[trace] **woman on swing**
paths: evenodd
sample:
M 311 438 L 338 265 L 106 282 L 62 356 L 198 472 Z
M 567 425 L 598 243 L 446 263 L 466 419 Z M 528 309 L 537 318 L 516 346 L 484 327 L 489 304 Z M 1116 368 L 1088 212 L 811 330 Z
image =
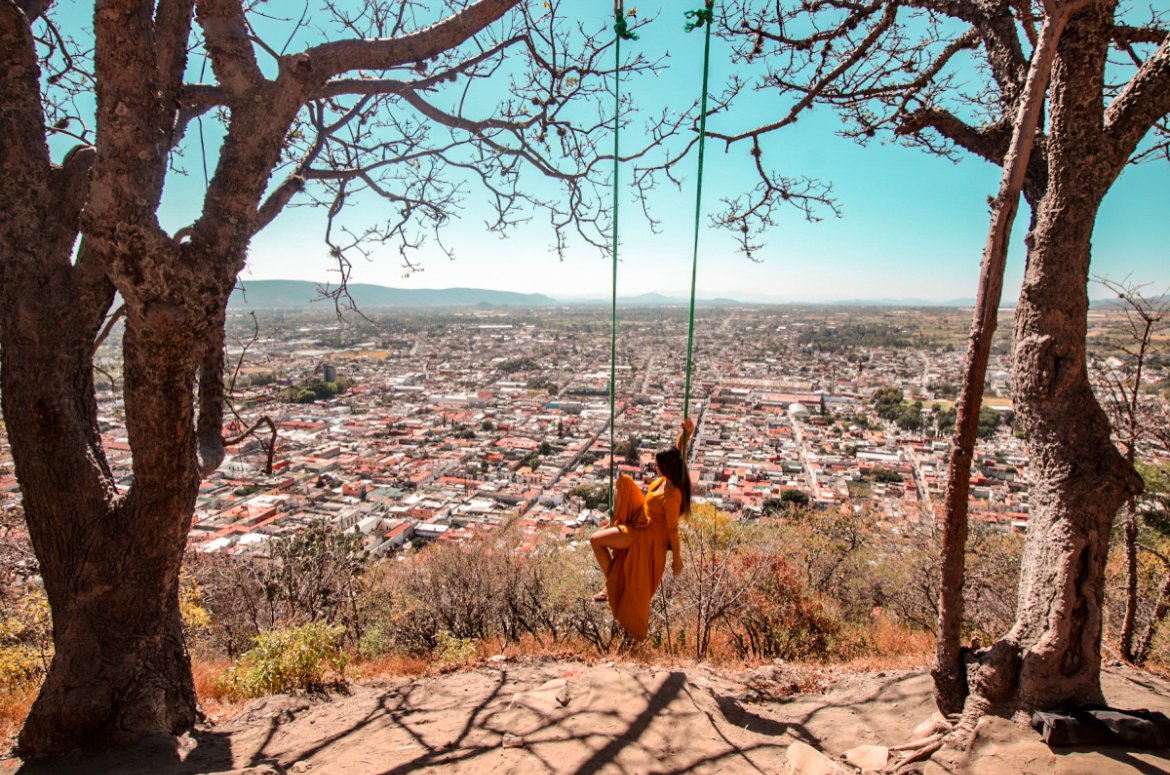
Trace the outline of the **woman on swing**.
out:
M 609 525 L 590 536 L 590 542 L 605 579 L 605 589 L 593 598 L 599 602 L 607 600 L 615 618 L 630 636 L 640 641 L 648 635 L 650 604 L 664 574 L 667 548 L 672 552 L 672 572 L 676 575 L 682 571 L 678 526 L 679 517 L 689 512 L 691 500 L 690 478 L 683 460 L 683 445 L 692 435 L 695 425 L 688 419 L 684 419 L 681 434 L 675 447 L 663 447 L 655 455 L 657 475 L 644 494 L 631 477 L 622 474 L 615 486 L 613 517 Z

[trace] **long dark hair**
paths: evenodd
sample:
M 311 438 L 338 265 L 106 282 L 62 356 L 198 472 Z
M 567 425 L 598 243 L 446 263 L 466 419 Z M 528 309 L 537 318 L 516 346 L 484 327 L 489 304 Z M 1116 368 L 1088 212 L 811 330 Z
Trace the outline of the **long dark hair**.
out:
M 691 502 L 691 482 L 681 454 L 675 446 L 661 448 L 657 451 L 655 457 L 659 469 L 663 476 L 680 491 L 682 498 L 680 509 L 680 516 L 689 513 Z

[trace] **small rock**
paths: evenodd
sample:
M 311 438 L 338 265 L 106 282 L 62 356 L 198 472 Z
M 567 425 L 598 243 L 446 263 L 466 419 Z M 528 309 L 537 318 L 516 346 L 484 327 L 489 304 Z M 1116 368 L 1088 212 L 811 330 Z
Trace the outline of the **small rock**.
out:
M 797 740 L 789 746 L 787 752 L 787 772 L 791 775 L 852 775 L 851 771 L 847 769 L 813 747 Z
M 487 661 L 491 663 L 502 663 L 508 661 L 508 657 L 503 654 L 499 654 L 489 657 Z
M 846 751 L 844 755 L 846 760 L 851 764 L 866 773 L 883 771 L 887 766 L 889 755 L 888 749 L 884 746 L 870 745 L 861 745 Z
M 302 773 L 309 772 L 313 767 L 312 763 L 305 761 L 301 761 L 293 764 L 290 770 L 291 773 Z
M 510 733 L 506 733 L 503 737 L 502 742 L 502 746 L 508 748 L 516 748 L 523 747 L 525 744 L 524 737 Z
M 542 714 L 548 714 L 568 705 L 569 698 L 567 682 L 563 679 L 553 679 L 543 684 L 536 689 L 514 694 L 511 701 L 513 706 L 520 705 Z
M 562 707 L 568 704 L 569 697 L 568 692 L 568 685 L 566 680 L 561 678 L 548 681 L 540 686 L 534 691 L 552 693 L 553 696 Z

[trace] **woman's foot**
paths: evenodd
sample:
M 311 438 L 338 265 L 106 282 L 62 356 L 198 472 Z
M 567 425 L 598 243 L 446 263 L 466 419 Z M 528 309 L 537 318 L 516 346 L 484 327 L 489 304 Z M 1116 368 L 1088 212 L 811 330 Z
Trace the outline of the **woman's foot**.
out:
M 591 599 L 595 602 L 608 602 L 608 595 L 606 590 L 602 590 L 594 595 Z

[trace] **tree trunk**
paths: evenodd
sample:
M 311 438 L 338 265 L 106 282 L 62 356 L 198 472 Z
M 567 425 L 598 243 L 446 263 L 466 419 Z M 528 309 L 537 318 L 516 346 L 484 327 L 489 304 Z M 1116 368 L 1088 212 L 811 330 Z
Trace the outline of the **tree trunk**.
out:
M 26 326 L 23 331 L 43 338 L 27 351 L 17 326 L 8 326 L 4 363 L 22 363 L 20 371 L 4 370 L 5 411 L 22 486 L 28 520 L 53 614 L 55 653 L 44 685 L 21 732 L 18 745 L 23 756 L 42 756 L 180 730 L 196 721 L 196 700 L 178 605 L 178 573 L 199 482 L 193 419 L 193 385 L 199 350 L 196 336 L 182 314 L 164 306 L 147 313 L 131 310 L 124 339 L 126 421 L 134 454 L 134 484 L 130 493 L 117 496 L 100 450 L 91 372 L 93 332 L 79 325 Z M 31 297 L 25 307 L 39 307 L 39 314 L 69 315 L 67 307 L 42 303 L 45 298 L 62 301 L 45 288 L 47 296 Z M 53 353 L 65 370 L 31 368 L 35 353 Z M 46 373 L 64 374 L 62 381 L 43 378 Z M 32 321 L 39 316 L 26 312 L 14 316 Z
M 1067 13 L 1058 13 L 1044 22 L 1020 98 L 1011 142 L 1003 162 L 1003 173 L 982 257 L 978 292 L 963 372 L 963 382 L 956 406 L 956 419 L 948 470 L 941 547 L 941 577 L 936 655 L 931 667 L 936 703 L 945 714 L 960 712 L 968 694 L 967 675 L 962 662 L 961 633 L 963 618 L 969 486 L 987 366 L 997 322 L 1010 235 L 1030 164 L 1032 149 L 1043 108 L 1056 48 L 1068 18 Z
M 1031 478 L 1029 528 L 1021 570 L 1016 624 L 994 649 L 1016 675 L 1002 674 L 981 686 L 989 700 L 1005 700 L 1005 689 L 1020 706 L 1042 708 L 1103 701 L 1099 679 L 1105 566 L 1112 519 L 1126 499 L 1141 490 L 1140 478 L 1112 443 L 1109 422 L 1093 394 L 1088 377 L 1085 354 L 1088 301 L 1086 288 L 1092 231 L 1099 201 L 1093 196 L 1097 181 L 1075 180 L 1084 165 L 1054 163 L 1053 184 L 1043 200 L 1031 238 L 1028 265 L 1016 317 L 1014 371 L 1016 409 L 1030 460 Z
M 145 736 L 178 732 L 196 722 L 196 696 L 179 613 L 175 564 L 143 559 L 142 555 L 159 551 L 149 543 L 150 530 L 105 532 L 97 529 L 81 537 L 93 559 L 67 566 L 61 562 L 45 563 L 45 580 L 66 590 L 51 597 L 56 651 L 45 683 L 19 737 L 19 753 L 27 758 L 59 754 L 75 749 L 133 742 Z M 126 529 L 143 522 L 123 514 L 112 514 L 94 522 L 99 525 L 121 522 Z M 107 563 L 98 558 L 119 557 L 117 562 Z
M 1048 142 L 1049 178 L 1029 235 L 1025 275 L 1016 314 L 1013 361 L 1014 401 L 1030 462 L 1029 530 L 1022 563 L 1015 625 L 983 655 L 971 675 L 972 708 L 1047 708 L 1103 701 L 1100 678 L 1104 570 L 1113 517 L 1127 498 L 1140 492 L 1141 479 L 1111 441 L 1111 427 L 1090 386 L 1086 362 L 1087 288 L 1093 227 L 1100 203 L 1124 163 L 1105 151 L 1101 122 L 1101 105 L 1114 2 L 1099 2 L 1085 7 L 1063 33 L 1052 72 Z
M 1016 319 L 1014 375 L 1017 417 L 1024 430 L 1031 471 L 1029 529 L 1021 568 L 1016 621 L 1009 633 L 982 655 L 982 663 L 971 676 L 972 691 L 983 701 L 1005 708 L 1045 708 L 1101 702 L 1100 673 L 1104 574 L 1112 519 L 1125 500 L 1140 489 L 1140 478 L 1111 442 L 1109 422 L 1092 393 L 1086 368 L 1085 347 L 1089 245 L 1097 203 L 1063 194 L 1071 189 L 1050 190 L 1040 208 Z

